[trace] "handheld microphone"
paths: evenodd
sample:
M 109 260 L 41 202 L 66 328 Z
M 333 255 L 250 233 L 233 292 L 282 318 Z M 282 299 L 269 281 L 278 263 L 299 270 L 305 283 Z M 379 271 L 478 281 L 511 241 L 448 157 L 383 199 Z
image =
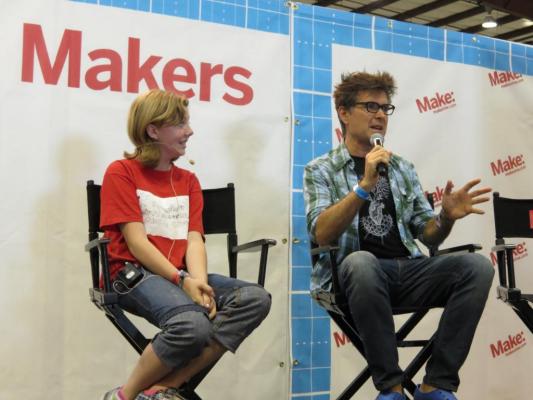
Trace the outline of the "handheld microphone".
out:
M 378 133 L 373 133 L 370 138 L 370 142 L 372 146 L 377 146 L 375 145 L 383 146 L 384 141 L 384 137 L 382 134 Z M 388 170 L 387 166 L 385 163 L 381 162 L 377 164 L 377 170 L 379 175 L 385 177 L 387 176 Z

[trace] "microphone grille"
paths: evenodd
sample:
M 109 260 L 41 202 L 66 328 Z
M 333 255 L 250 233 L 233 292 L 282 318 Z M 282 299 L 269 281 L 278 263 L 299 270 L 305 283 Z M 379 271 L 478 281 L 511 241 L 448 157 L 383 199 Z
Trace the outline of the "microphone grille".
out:
M 370 140 L 370 144 L 374 146 L 377 145 L 383 146 L 384 141 L 384 137 L 382 134 L 378 133 L 375 133 L 371 135 Z

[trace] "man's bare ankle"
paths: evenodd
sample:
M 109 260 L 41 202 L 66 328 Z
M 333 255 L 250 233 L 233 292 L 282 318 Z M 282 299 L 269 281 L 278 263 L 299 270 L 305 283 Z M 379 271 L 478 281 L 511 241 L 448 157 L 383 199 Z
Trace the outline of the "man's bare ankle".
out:
M 397 384 L 399 385 L 396 385 L 390 388 L 390 391 L 394 392 L 403 393 L 403 388 L 401 384 Z
M 426 393 L 431 392 L 437 389 L 436 387 L 423 383 L 420 386 L 420 390 L 422 393 Z

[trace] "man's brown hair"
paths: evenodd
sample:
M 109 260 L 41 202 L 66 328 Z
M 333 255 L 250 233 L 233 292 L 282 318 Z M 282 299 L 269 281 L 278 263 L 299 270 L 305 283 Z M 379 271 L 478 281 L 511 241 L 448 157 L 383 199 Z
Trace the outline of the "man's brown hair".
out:
M 384 91 L 390 102 L 396 91 L 396 85 L 393 76 L 387 72 L 378 72 L 374 74 L 363 72 L 353 72 L 355 73 L 341 74 L 341 82 L 336 85 L 333 95 L 335 103 L 335 108 L 338 114 L 340 106 L 347 110 L 355 106 L 358 96 L 361 91 Z M 339 119 L 343 133 L 343 137 L 345 134 L 345 128 L 344 123 Z

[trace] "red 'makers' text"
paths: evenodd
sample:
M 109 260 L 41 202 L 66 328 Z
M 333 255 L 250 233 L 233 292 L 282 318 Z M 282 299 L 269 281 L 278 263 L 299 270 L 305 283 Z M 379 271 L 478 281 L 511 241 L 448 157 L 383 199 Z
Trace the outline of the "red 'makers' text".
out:
M 197 95 L 200 101 L 211 101 L 212 83 L 218 79 L 224 82 L 225 88 L 231 89 L 232 93 L 225 92 L 221 97 L 227 103 L 238 106 L 248 105 L 252 100 L 254 95 L 253 90 L 247 81 L 252 74 L 249 70 L 238 66 L 225 67 L 221 64 L 201 63 L 195 68 L 192 63 L 183 58 L 174 58 L 165 62 L 161 56 L 153 54 L 141 60 L 140 53 L 141 41 L 137 38 L 128 37 L 127 57 L 122 57 L 120 53 L 111 49 L 94 49 L 86 55 L 93 64 L 85 71 L 84 78 L 85 85 L 93 90 L 123 91 L 123 73 L 126 74 L 126 91 L 132 93 L 138 93 L 140 84 L 143 80 L 149 89 L 162 87 L 167 90 L 171 90 L 191 98 Z M 23 30 L 22 71 L 21 79 L 25 82 L 34 82 L 35 55 L 36 56 L 45 84 L 56 85 L 68 62 L 67 79 L 67 86 L 79 89 L 81 79 L 82 31 L 65 29 L 55 57 L 52 61 L 40 25 L 25 23 Z M 162 71 L 157 75 L 153 69 L 157 66 L 162 66 Z

